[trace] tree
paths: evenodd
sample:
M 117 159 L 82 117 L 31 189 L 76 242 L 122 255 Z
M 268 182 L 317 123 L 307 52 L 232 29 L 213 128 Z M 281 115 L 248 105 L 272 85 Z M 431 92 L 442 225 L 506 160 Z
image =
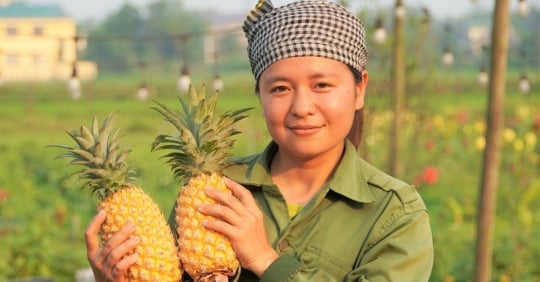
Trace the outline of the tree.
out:
M 90 42 L 86 56 L 87 58 L 97 62 L 100 67 L 107 68 L 111 68 L 120 71 L 126 70 L 137 64 L 137 59 L 144 51 L 144 47 L 140 42 L 132 40 L 133 36 L 141 33 L 144 28 L 144 20 L 137 8 L 130 4 L 125 4 L 115 13 L 106 18 L 105 21 L 94 30 L 89 32 L 89 42 Z
M 164 62 L 174 62 L 179 60 L 188 62 L 193 60 L 202 61 L 203 53 L 201 46 L 203 46 L 203 35 L 208 28 L 208 24 L 204 17 L 198 13 L 193 11 L 189 11 L 183 7 L 182 2 L 175 0 L 162 0 L 149 4 L 147 8 L 148 14 L 146 22 L 146 33 L 163 38 L 155 42 L 154 46 L 147 55 L 154 60 L 161 60 Z
M 479 203 L 476 248 L 475 275 L 473 280 L 479 282 L 485 282 L 490 281 L 492 256 L 492 247 L 494 223 L 494 217 L 496 209 L 496 202 L 497 190 L 500 166 L 500 158 L 502 145 L 501 134 L 504 124 L 504 113 L 503 109 L 504 101 L 504 94 L 506 86 L 506 71 L 508 51 L 509 16 L 509 0 L 497 0 L 495 3 L 495 9 L 493 17 L 492 38 L 491 69 L 487 117 L 486 144 L 484 154 Z
M 204 33 L 208 28 L 208 24 L 205 18 L 198 13 L 185 9 L 181 2 L 173 0 L 162 0 L 150 3 L 144 10 L 130 4 L 126 4 L 117 11 L 108 16 L 101 24 L 93 24 L 93 28 L 89 30 L 89 46 L 87 51 L 84 55 L 85 59 L 97 62 L 101 70 L 117 72 L 122 71 L 129 71 L 142 65 L 151 65 L 163 67 L 161 71 L 168 71 L 168 66 L 174 65 L 175 69 L 178 68 L 178 60 L 184 60 L 202 61 L 203 51 L 201 47 Z M 184 44 L 180 39 L 188 37 Z
M 405 59 L 406 47 L 405 39 L 404 16 L 404 6 L 401 0 L 396 0 L 394 18 L 394 49 L 393 53 L 394 57 L 393 66 L 393 90 L 394 94 L 393 99 L 394 117 L 392 125 L 390 144 L 390 173 L 395 176 L 400 176 L 401 172 L 401 150 L 400 146 L 401 128 L 401 117 L 404 106 L 405 96 L 405 87 L 406 83 L 405 79 L 406 67 Z

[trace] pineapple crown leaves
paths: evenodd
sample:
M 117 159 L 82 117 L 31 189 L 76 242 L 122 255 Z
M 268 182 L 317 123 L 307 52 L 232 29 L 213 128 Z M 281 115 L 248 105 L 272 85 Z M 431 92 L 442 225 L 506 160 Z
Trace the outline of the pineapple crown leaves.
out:
M 67 151 L 57 156 L 56 158 L 68 158 L 72 159 L 69 165 L 77 165 L 85 167 L 73 173 L 78 175 L 80 180 L 85 180 L 84 186 L 89 188 L 97 197 L 99 201 L 134 181 L 134 171 L 129 168 L 126 162 L 126 159 L 131 150 L 120 150 L 118 143 L 118 129 L 112 132 L 116 117 L 116 113 L 110 113 L 100 127 L 97 118 L 93 117 L 91 129 L 81 125 L 79 130 L 72 131 L 67 133 L 77 144 L 73 147 L 61 145 L 51 145 L 48 147 L 58 147 Z
M 247 112 L 252 108 L 245 108 L 233 111 L 228 111 L 219 115 L 216 114 L 216 107 L 220 91 L 216 91 L 212 94 L 207 94 L 204 85 L 201 90 L 197 92 L 192 86 L 186 99 L 178 97 L 182 111 L 176 111 L 156 101 L 157 106 L 152 108 L 159 112 L 164 118 L 176 128 L 178 135 L 158 135 L 152 144 L 152 151 L 161 150 L 167 150 L 171 152 L 163 156 L 167 161 L 176 177 L 182 182 L 197 174 L 203 173 L 220 172 L 226 164 L 225 160 L 230 156 L 235 141 L 232 137 L 242 132 L 233 128 L 237 122 L 247 117 Z

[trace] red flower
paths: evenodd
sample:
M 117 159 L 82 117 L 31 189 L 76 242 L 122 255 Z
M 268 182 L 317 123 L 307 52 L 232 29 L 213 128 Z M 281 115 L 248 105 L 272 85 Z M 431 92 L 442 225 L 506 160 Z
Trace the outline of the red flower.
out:
M 533 123 L 533 127 L 536 131 L 540 132 L 540 116 L 539 116 L 537 117 L 536 117 Z
M 469 117 L 469 113 L 465 111 L 462 111 L 458 113 L 457 112 L 456 119 L 460 124 L 464 124 L 468 121 Z
M 431 166 L 427 166 L 429 167 L 424 168 L 422 175 L 422 182 L 426 183 L 427 184 L 433 184 L 437 182 L 439 178 L 440 174 L 440 172 L 438 168 Z
M 0 187 L 0 201 L 2 201 L 7 200 L 9 196 L 9 192 L 5 189 L 1 189 Z
M 433 141 L 434 140 L 427 140 L 425 144 L 425 147 L 427 151 L 432 151 L 435 145 Z

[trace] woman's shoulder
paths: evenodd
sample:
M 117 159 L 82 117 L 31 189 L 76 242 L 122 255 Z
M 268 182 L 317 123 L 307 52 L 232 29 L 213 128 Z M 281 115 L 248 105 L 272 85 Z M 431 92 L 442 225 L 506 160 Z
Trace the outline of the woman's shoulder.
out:
M 243 157 L 237 157 L 231 158 L 227 161 L 227 165 L 223 169 L 223 174 L 228 177 L 238 182 L 243 183 L 249 183 L 253 184 L 258 183 L 263 180 L 268 173 L 267 168 L 262 164 L 261 159 L 261 154 L 256 154 Z
M 409 212 L 427 209 L 422 199 L 415 186 L 408 183 L 402 180 L 392 176 L 386 173 L 363 160 L 360 160 L 362 169 L 365 179 L 371 190 L 377 198 L 383 197 L 393 196 L 395 202 L 400 204 Z
M 224 168 L 225 171 L 232 171 L 245 170 L 254 166 L 256 166 L 259 161 L 261 154 L 253 154 L 255 155 L 251 155 L 240 157 L 232 157 L 227 160 L 227 164 Z

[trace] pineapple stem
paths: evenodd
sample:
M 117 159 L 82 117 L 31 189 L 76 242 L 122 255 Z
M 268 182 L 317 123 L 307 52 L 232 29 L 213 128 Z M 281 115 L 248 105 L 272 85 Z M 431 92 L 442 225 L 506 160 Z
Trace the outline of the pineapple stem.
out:
M 165 120 L 173 125 L 177 131 L 177 135 L 162 134 L 157 136 L 152 144 L 152 151 L 165 150 L 170 152 L 161 157 L 167 159 L 166 163 L 170 166 L 176 177 L 180 179 L 182 183 L 193 176 L 202 173 L 220 172 L 226 164 L 226 160 L 230 155 L 235 141 L 232 137 L 241 132 L 233 128 L 237 122 L 247 117 L 246 112 L 253 108 L 245 108 L 234 111 L 228 111 L 219 115 L 215 114 L 219 95 L 219 91 L 207 95 L 204 85 L 200 91 L 196 91 L 194 87 L 190 87 L 189 94 L 186 99 L 179 97 L 180 111 L 175 111 L 155 100 L 156 106 L 152 108 L 161 114 Z
M 129 168 L 126 162 L 127 156 L 132 150 L 120 150 L 118 143 L 118 134 L 119 130 L 112 131 L 116 117 L 116 113 L 110 113 L 100 126 L 96 117 L 93 117 L 90 129 L 82 125 L 79 130 L 72 131 L 67 133 L 75 142 L 77 146 L 53 145 L 47 147 L 57 147 L 66 151 L 55 158 L 68 158 L 73 159 L 67 165 L 75 165 L 84 167 L 73 174 L 79 174 L 79 180 L 84 180 L 84 187 L 88 187 L 99 200 L 103 199 L 134 181 L 134 171 Z

